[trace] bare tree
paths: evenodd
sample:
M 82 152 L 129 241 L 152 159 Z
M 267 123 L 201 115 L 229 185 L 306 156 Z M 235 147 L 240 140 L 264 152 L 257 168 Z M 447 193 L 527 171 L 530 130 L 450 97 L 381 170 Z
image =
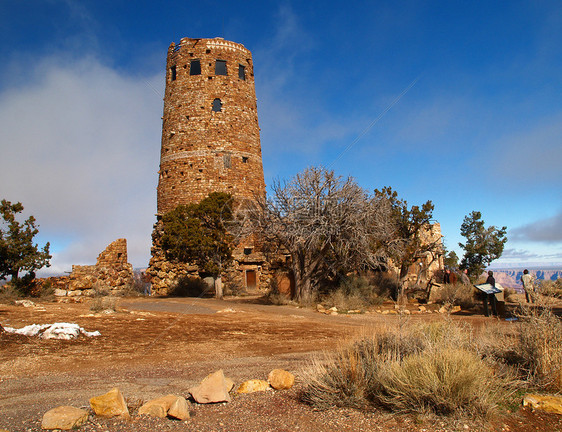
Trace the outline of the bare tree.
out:
M 253 227 L 262 237 L 266 245 L 275 246 L 282 252 L 290 255 L 290 265 L 294 275 L 296 284 L 296 300 L 303 302 L 312 300 L 322 281 L 334 277 L 339 271 L 344 273 L 356 270 L 364 266 L 372 267 L 379 266 L 384 260 L 387 250 L 382 246 L 390 243 L 384 237 L 394 231 L 389 225 L 391 208 L 386 201 L 376 206 L 366 192 L 350 178 L 344 179 L 323 168 L 309 168 L 286 183 L 275 182 L 272 187 L 274 195 L 269 199 L 262 198 L 256 200 L 256 205 L 249 219 Z

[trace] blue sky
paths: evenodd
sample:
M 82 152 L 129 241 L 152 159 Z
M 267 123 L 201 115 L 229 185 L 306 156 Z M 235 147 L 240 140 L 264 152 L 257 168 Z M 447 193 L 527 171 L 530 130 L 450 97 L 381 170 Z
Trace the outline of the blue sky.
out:
M 461 255 L 459 229 L 465 215 L 480 210 L 487 225 L 507 226 L 509 239 L 503 256 L 495 266 L 562 266 L 562 4 L 558 1 L 401 1 L 353 1 L 345 4 L 329 1 L 225 1 L 169 2 L 105 0 L 0 1 L 0 197 L 24 203 L 26 214 L 34 214 L 40 225 L 40 242 L 51 241 L 54 272 L 69 271 L 72 264 L 92 263 L 108 243 L 121 236 L 128 239 L 130 260 L 136 268 L 146 266 L 150 252 L 150 235 L 154 221 L 166 51 L 170 43 L 184 37 L 220 37 L 244 44 L 253 53 L 264 168 L 267 183 L 289 177 L 311 165 L 327 165 L 343 176 L 353 176 L 367 191 L 390 185 L 411 205 L 433 200 L 436 220 L 441 223 L 446 246 Z

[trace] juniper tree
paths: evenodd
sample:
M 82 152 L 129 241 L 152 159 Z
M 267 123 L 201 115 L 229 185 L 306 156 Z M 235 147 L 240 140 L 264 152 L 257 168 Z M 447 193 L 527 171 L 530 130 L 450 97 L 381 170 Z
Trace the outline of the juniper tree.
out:
M 485 227 L 485 223 L 481 218 L 481 213 L 476 210 L 467 215 L 464 219 L 460 229 L 461 235 L 466 238 L 465 244 L 459 242 L 459 245 L 465 252 L 460 264 L 461 269 L 467 269 L 469 277 L 473 280 L 479 277 L 488 265 L 493 261 L 501 256 L 507 239 L 506 233 L 507 227 L 498 228 L 494 226 Z
M 12 281 L 17 283 L 21 272 L 27 272 L 26 279 L 31 281 L 34 277 L 35 271 L 45 266 L 49 267 L 51 256 L 49 253 L 50 244 L 47 242 L 41 250 L 38 245 L 33 243 L 33 239 L 39 232 L 36 224 L 36 220 L 32 215 L 22 223 L 17 221 L 16 216 L 24 210 L 23 205 L 19 202 L 14 204 L 4 199 L 0 203 L 0 212 L 2 219 L 0 226 L 0 279 L 5 279 L 9 275 Z

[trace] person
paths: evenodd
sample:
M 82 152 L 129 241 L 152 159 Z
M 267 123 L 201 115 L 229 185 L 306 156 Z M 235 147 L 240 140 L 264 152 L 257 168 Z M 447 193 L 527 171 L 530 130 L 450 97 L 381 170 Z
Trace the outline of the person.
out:
M 451 273 L 449 269 L 446 269 L 445 271 L 443 280 L 444 284 L 449 284 L 450 282 L 450 273 Z
M 486 294 L 485 292 L 483 301 L 484 307 L 484 313 L 487 318 L 489 316 L 488 303 L 491 303 L 492 313 L 495 316 L 497 316 L 497 305 L 496 298 L 495 294 Z M 485 284 L 488 284 L 495 288 L 495 279 L 493 276 L 493 271 L 489 270 L 488 273 L 488 277 Z
M 522 277 L 521 275 L 521 280 L 525 293 L 526 301 L 527 303 L 531 302 L 534 303 L 535 301 L 535 291 L 533 283 L 533 278 L 529 273 L 528 269 L 524 269 Z
M 467 273 L 467 269 L 465 269 L 461 272 L 460 277 L 461 283 L 464 285 L 471 285 L 471 283 Z

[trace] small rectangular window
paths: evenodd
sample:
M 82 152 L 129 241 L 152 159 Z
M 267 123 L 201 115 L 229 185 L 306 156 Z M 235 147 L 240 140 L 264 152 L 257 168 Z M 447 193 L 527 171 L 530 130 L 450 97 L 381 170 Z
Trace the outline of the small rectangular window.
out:
M 220 99 L 219 98 L 215 98 L 213 101 L 212 111 L 217 112 L 221 112 L 222 110 L 222 103 Z
M 227 68 L 226 61 L 222 60 L 216 60 L 215 69 L 215 75 L 227 75 Z
M 201 73 L 201 65 L 200 60 L 191 60 L 190 65 L 190 75 L 200 75 Z
M 231 155 L 229 154 L 225 154 L 223 155 L 224 167 L 227 168 L 231 168 Z
M 171 75 L 171 81 L 175 81 L 177 76 L 176 67 L 175 65 L 170 68 Z
M 244 157 L 243 155 L 242 159 L 242 163 L 248 163 L 248 157 Z
M 245 66 L 241 65 L 239 65 L 239 79 L 244 80 L 245 80 Z

